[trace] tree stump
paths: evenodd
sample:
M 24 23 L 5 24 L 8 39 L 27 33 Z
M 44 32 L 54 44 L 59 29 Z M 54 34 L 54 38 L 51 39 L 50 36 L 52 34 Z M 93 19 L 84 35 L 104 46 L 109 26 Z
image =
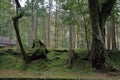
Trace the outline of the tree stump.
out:
M 32 52 L 30 49 L 28 53 L 29 53 L 28 56 L 30 60 L 31 61 L 39 59 L 47 59 L 46 53 L 47 54 L 49 52 L 45 45 L 39 40 L 38 41 L 37 39 L 33 41 Z

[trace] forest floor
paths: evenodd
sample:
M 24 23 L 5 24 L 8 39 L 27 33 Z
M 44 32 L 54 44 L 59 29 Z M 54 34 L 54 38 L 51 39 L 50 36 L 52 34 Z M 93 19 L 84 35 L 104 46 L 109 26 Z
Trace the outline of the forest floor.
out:
M 82 79 L 84 80 L 89 79 L 93 80 L 103 79 L 108 80 L 110 79 L 115 80 L 119 80 L 120 78 L 120 73 L 109 72 L 107 73 L 101 73 L 96 71 L 91 68 L 89 62 L 81 59 L 84 58 L 87 52 L 85 49 L 78 50 L 80 49 L 75 50 L 75 51 L 79 56 L 74 65 L 72 69 L 67 68 L 66 63 L 66 61 L 68 54 L 67 52 L 56 52 L 52 49 L 48 49 L 51 51 L 47 54 L 48 60 L 41 60 L 41 59 L 34 61 L 28 65 L 26 65 L 24 64 L 20 55 L 14 55 L 10 53 L 6 52 L 8 51 L 4 52 L 3 50 L 0 50 L 0 78 L 42 78 L 44 79 L 49 78 L 56 79 L 54 78 L 65 79 Z M 120 69 L 120 64 L 119 62 L 120 56 L 116 55 L 118 56 L 112 57 L 114 59 L 109 59 L 108 57 L 107 61 L 111 64 Z

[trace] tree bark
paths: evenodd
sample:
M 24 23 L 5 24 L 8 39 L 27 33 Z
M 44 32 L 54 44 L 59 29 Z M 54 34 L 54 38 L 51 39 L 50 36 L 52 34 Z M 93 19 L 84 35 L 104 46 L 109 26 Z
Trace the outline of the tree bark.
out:
M 111 26 L 110 21 L 108 21 L 107 28 L 107 49 L 110 50 L 111 44 L 111 36 L 110 38 L 111 34 Z
M 37 39 L 37 12 L 35 8 L 35 6 L 37 2 L 36 0 L 32 0 L 32 20 L 33 32 L 33 40 Z
M 90 57 L 92 58 L 90 58 L 92 66 L 92 67 L 97 69 L 104 70 L 106 69 L 105 62 L 105 51 L 104 53 L 105 49 L 105 28 L 104 26 L 108 16 L 109 16 L 112 9 L 113 5 L 115 2 L 115 0 L 110 0 L 106 1 L 101 7 L 100 4 L 99 5 L 98 0 L 88 0 L 90 15 L 91 19 L 92 31 L 92 41 L 91 52 Z
M 59 47 L 58 46 L 57 42 L 58 43 L 57 35 L 58 37 L 58 26 L 59 14 L 59 0 L 56 0 L 56 8 L 55 21 L 55 48 Z
M 13 18 L 12 17 L 13 21 L 14 27 L 16 34 L 19 45 L 22 53 L 23 58 L 26 63 L 30 62 L 29 61 L 25 53 L 24 47 L 23 47 L 21 39 L 19 30 L 18 26 L 19 22 L 18 24 L 20 18 L 24 17 L 23 16 L 23 14 L 22 13 L 18 13 L 18 8 L 20 8 L 21 7 L 19 1 L 17 0 L 15 0 L 16 4 L 16 11 L 17 9 L 16 14 Z
M 113 50 L 117 49 L 116 44 L 116 40 L 115 27 L 115 20 L 113 16 L 112 17 L 111 21 L 112 25 L 111 29 L 112 27 L 111 31 L 112 30 L 111 32 L 112 42 L 112 50 Z
M 41 25 L 42 23 L 43 33 L 43 42 L 46 46 L 46 17 L 44 16 L 42 16 L 42 21 Z M 44 9 L 45 8 L 44 4 L 44 0 L 42 0 L 42 8 Z
M 73 28 L 71 27 L 74 27 L 70 25 L 69 32 L 69 56 L 67 61 L 68 63 L 68 67 L 71 68 L 73 67 L 74 60 L 75 60 L 73 47 L 73 41 L 72 36 Z
M 51 36 L 50 35 L 51 29 L 52 17 L 52 0 L 49 0 L 49 15 L 48 28 L 48 39 L 47 46 L 50 47 L 50 40 Z

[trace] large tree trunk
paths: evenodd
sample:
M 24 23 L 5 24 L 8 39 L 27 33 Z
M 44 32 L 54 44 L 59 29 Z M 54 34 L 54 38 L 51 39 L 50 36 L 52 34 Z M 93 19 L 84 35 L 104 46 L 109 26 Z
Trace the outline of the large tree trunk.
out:
M 105 28 L 104 26 L 108 16 L 109 16 L 112 9 L 113 5 L 115 2 L 115 0 L 106 1 L 102 6 L 99 5 L 98 0 L 88 0 L 89 6 L 90 15 L 91 19 L 92 31 L 92 41 L 91 52 L 90 57 L 92 58 L 90 58 L 92 66 L 92 67 L 97 69 L 104 70 L 106 69 L 105 62 L 105 54 L 104 56 L 105 52 L 104 52 L 105 50 L 105 43 L 104 45 L 105 41 Z

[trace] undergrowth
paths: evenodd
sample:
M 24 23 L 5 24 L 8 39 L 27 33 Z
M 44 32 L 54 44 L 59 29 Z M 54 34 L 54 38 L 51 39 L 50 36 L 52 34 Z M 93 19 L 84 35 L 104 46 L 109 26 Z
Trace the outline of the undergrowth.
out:
M 90 66 L 89 61 L 83 60 L 83 58 L 87 55 L 88 51 L 85 49 L 75 49 L 75 54 L 76 52 L 77 56 L 76 60 L 72 69 L 67 68 L 66 63 L 67 58 L 68 56 L 68 52 L 57 52 L 52 49 L 48 50 L 50 51 L 47 55 L 48 60 L 44 60 L 40 59 L 36 60 L 29 64 L 25 64 L 20 54 L 13 54 L 7 49 L 0 49 L 0 70 L 18 70 L 32 72 L 36 72 L 41 75 L 43 75 L 39 77 L 44 77 L 46 75 L 47 77 L 58 78 L 79 78 L 79 74 L 80 75 L 85 78 L 87 74 L 88 78 L 89 77 L 92 75 L 94 75 L 96 77 L 97 77 L 96 74 L 97 75 L 91 67 L 91 64 Z M 108 57 L 107 58 L 107 62 L 111 63 L 111 64 L 116 66 L 116 67 L 120 68 L 120 62 L 119 64 L 120 58 L 120 54 L 116 53 L 115 56 L 112 57 L 112 59 Z M 68 50 L 66 49 L 62 49 L 63 50 Z M 11 51 L 14 52 L 15 52 L 15 50 Z M 57 50 L 61 50 L 61 49 L 57 49 Z

